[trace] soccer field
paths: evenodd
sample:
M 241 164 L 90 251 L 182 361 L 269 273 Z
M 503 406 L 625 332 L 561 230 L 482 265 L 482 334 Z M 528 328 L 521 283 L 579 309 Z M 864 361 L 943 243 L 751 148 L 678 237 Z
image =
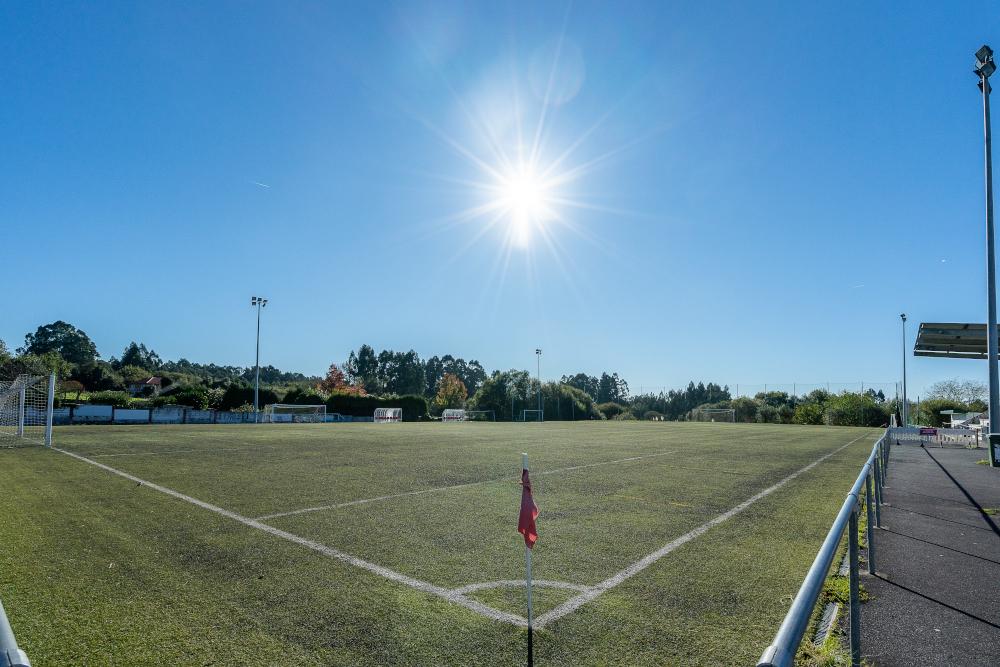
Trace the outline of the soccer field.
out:
M 54 451 L 40 448 L 0 449 L 4 483 L 0 504 L 0 593 L 19 641 L 36 666 L 69 664 L 502 665 L 524 664 L 524 547 L 516 531 L 521 451 L 530 455 L 540 537 L 534 552 L 535 652 L 537 665 L 752 664 L 770 640 L 879 432 L 874 429 L 698 423 L 531 423 L 57 427 Z

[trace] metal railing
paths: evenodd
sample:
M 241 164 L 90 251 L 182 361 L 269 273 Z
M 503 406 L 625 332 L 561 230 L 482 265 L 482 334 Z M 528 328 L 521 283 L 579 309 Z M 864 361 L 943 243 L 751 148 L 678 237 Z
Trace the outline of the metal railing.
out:
M 846 529 L 848 533 L 849 582 L 850 598 L 850 645 L 852 666 L 857 667 L 861 664 L 861 643 L 858 524 L 861 498 L 864 494 L 867 525 L 867 569 L 872 575 L 875 571 L 875 555 L 874 528 L 880 526 L 882 494 L 889 454 L 889 441 L 884 433 L 874 445 L 872 451 L 842 506 L 776 635 L 757 663 L 757 667 L 792 667 L 799 646 L 808 627 L 815 607 Z
M 30 667 L 30 663 L 26 654 L 19 648 L 3 607 L 2 602 L 0 602 L 0 667 Z

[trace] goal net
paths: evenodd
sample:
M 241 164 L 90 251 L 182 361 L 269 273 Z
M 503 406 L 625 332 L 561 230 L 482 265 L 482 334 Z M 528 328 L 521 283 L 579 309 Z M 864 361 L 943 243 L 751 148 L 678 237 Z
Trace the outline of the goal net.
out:
M 51 445 L 55 376 L 47 376 L 20 375 L 13 380 L 0 380 L 0 446 L 14 446 L 24 444 L 40 444 Z
M 270 404 L 265 406 L 263 413 L 263 423 L 324 423 L 326 418 L 326 405 Z
M 442 413 L 441 418 L 442 422 L 459 422 L 466 421 L 466 411 L 462 409 L 445 409 Z
M 696 408 L 691 413 L 691 420 L 703 422 L 724 422 L 735 423 L 735 409 L 718 409 Z
M 495 411 L 491 410 L 469 410 L 465 412 L 465 421 L 496 421 L 495 416 Z
M 522 410 L 522 421 L 528 422 L 530 421 L 534 422 L 535 421 L 540 422 L 544 421 L 544 410 Z
M 390 407 L 391 408 L 376 408 L 374 415 L 374 423 L 397 423 L 402 421 L 402 409 Z

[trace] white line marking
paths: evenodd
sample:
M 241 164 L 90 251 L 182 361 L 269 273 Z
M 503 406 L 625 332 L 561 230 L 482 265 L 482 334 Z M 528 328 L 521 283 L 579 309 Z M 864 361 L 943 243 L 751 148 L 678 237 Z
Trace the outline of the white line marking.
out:
M 395 571 L 355 557 L 312 540 L 279 529 L 181 493 L 172 489 L 153 483 L 70 451 L 52 447 L 54 450 L 165 494 L 226 517 L 250 527 L 308 548 L 329 557 L 333 558 L 426 593 L 431 594 L 467 608 L 489 618 L 521 626 L 527 626 L 527 620 L 523 617 L 498 610 L 476 601 L 465 597 L 459 592 L 441 587 L 407 576 Z
M 313 512 L 337 509 L 374 502 L 449 490 L 458 489 L 493 483 L 509 481 L 516 482 L 518 478 L 512 477 L 500 478 L 425 489 L 337 503 L 269 514 L 256 517 L 256 520 L 264 520 Z M 677 449 L 668 451 L 596 463 L 573 466 L 544 471 L 531 472 L 535 477 L 588 468 L 628 462 L 676 453 Z
M 802 468 L 736 506 L 679 537 L 612 576 L 535 619 L 534 626 L 540 628 L 572 612 L 645 569 L 679 547 L 693 540 L 718 525 L 740 513 L 758 501 L 773 493 L 789 482 L 856 442 L 868 436 L 864 434 Z

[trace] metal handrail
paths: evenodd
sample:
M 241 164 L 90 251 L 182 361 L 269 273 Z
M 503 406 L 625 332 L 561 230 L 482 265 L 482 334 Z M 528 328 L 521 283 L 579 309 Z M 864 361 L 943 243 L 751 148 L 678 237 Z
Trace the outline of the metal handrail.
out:
M 19 648 L 3 607 L 2 602 L 0 602 L 0 667 L 30 667 L 30 663 L 26 654 Z
M 792 667 L 798 649 L 809 623 L 845 531 L 849 531 L 850 595 L 850 640 L 853 666 L 857 667 L 861 662 L 860 643 L 861 638 L 858 557 L 858 513 L 862 492 L 866 499 L 868 551 L 868 572 L 874 574 L 875 560 L 874 528 L 880 525 L 882 487 L 888 462 L 889 444 L 885 433 L 875 444 L 857 479 L 854 483 L 770 646 L 762 654 L 756 667 Z

